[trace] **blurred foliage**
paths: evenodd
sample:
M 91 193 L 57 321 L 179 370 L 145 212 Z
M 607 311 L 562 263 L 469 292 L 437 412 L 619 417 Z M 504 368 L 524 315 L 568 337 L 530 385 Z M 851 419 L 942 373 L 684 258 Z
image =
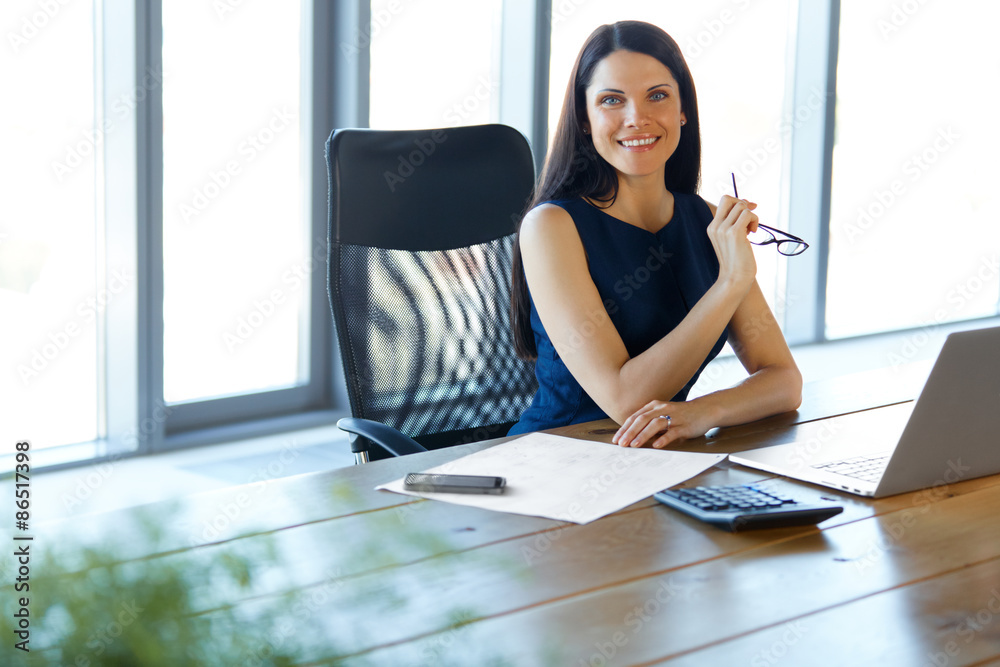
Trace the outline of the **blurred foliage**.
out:
M 0 616 L 0 666 L 142 667 L 221 666 L 275 667 L 302 664 L 381 665 L 377 657 L 351 652 L 378 643 L 379 619 L 408 617 L 433 585 L 446 597 L 458 566 L 517 580 L 525 573 L 517 564 L 457 545 L 442 531 L 428 531 L 423 501 L 380 512 L 351 527 L 311 533 L 315 543 L 278 532 L 251 534 L 193 547 L 181 511 L 159 504 L 130 512 L 130 525 L 118 525 L 106 538 L 67 530 L 63 540 L 50 535 L 31 543 L 30 592 L 14 592 L 17 564 L 10 548 L 2 557 L 4 611 Z M 483 615 L 457 599 L 455 607 L 436 610 L 422 619 L 438 629 L 413 647 L 413 665 L 468 667 L 471 653 L 476 665 L 502 666 L 514 664 L 494 655 L 503 647 L 471 646 L 467 627 Z M 16 651 L 17 599 L 30 598 L 30 652 Z M 349 505 L 358 500 L 343 490 L 334 491 L 335 502 Z M 316 657 L 348 655 L 342 659 Z
M 15 650 L 16 621 L 11 612 L 0 617 L 0 633 L 4 638 L 0 661 L 5 665 L 86 667 L 104 665 L 155 667 L 245 665 L 275 667 L 294 664 L 299 648 L 278 628 L 279 614 L 250 618 L 242 607 L 224 606 L 212 607 L 212 602 L 251 592 L 261 569 L 272 567 L 275 556 L 272 541 L 258 537 L 210 557 L 200 557 L 196 550 L 120 562 L 114 547 L 61 544 L 51 549 L 44 542 L 31 542 L 30 591 L 18 593 L 6 585 L 4 593 L 5 604 L 22 596 L 30 599 L 30 652 Z M 142 544 L 148 553 L 158 553 L 167 542 L 160 518 L 142 514 L 128 535 L 129 542 Z M 278 604 L 293 605 L 294 596 L 285 596 Z

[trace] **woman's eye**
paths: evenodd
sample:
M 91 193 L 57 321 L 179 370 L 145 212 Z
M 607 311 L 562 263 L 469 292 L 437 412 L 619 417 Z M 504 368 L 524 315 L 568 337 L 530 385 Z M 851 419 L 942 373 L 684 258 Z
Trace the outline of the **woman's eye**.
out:
M 667 98 L 668 94 L 663 91 L 655 91 L 649 98 L 655 101 L 659 101 Z
M 604 97 L 601 101 L 602 104 L 609 105 L 614 105 L 620 103 L 619 98 L 608 96 L 609 97 Z

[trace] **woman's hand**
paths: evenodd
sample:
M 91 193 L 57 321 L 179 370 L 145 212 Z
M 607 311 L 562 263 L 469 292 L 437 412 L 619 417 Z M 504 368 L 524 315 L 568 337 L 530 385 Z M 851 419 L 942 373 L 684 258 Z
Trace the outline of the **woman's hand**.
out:
M 625 447 L 639 447 L 650 444 L 655 448 L 662 448 L 672 443 L 703 435 L 716 425 L 707 407 L 697 400 L 684 402 L 674 402 L 652 401 L 626 419 L 612 439 L 612 443 Z
M 757 229 L 758 217 L 753 212 L 757 204 L 725 195 L 721 199 L 707 232 L 720 264 L 719 279 L 749 288 L 756 276 L 756 265 L 752 247 L 746 236 Z

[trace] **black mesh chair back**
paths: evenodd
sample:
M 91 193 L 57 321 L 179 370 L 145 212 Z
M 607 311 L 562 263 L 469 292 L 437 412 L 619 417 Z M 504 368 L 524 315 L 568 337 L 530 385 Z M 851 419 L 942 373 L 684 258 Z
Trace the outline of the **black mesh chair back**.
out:
M 537 389 L 532 364 L 517 358 L 513 348 L 509 314 L 512 253 L 515 225 L 532 192 L 534 172 L 530 150 L 522 134 L 502 124 L 432 130 L 383 131 L 360 129 L 336 130 L 327 142 L 327 163 L 330 182 L 328 287 L 353 416 L 376 421 L 395 428 L 429 449 L 503 436 L 518 419 Z M 371 458 L 383 458 L 375 447 Z

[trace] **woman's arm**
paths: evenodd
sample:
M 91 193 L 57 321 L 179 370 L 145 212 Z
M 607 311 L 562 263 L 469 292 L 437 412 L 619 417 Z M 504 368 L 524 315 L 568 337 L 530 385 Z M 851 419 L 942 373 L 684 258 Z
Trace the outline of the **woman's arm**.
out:
M 639 446 L 651 443 L 653 447 L 663 447 L 673 442 L 702 435 L 713 427 L 745 423 L 779 413 L 797 409 L 801 402 L 802 378 L 781 331 L 756 282 L 735 313 L 729 326 L 730 343 L 750 376 L 734 387 L 716 392 L 682 403 L 652 401 L 628 418 L 613 438 L 613 442 L 626 446 Z M 665 433 L 660 415 L 670 415 L 670 429 Z
M 526 216 L 521 227 L 521 251 L 526 278 L 544 327 L 564 363 L 583 388 L 609 416 L 621 423 L 655 398 L 672 397 L 692 378 L 725 328 L 729 325 L 754 282 L 756 268 L 746 234 L 757 222 L 749 203 L 725 196 L 708 230 L 721 264 L 719 278 L 676 329 L 637 357 L 630 358 L 618 332 L 612 324 L 591 277 L 582 243 L 571 217 L 563 208 L 548 204 L 535 209 Z

